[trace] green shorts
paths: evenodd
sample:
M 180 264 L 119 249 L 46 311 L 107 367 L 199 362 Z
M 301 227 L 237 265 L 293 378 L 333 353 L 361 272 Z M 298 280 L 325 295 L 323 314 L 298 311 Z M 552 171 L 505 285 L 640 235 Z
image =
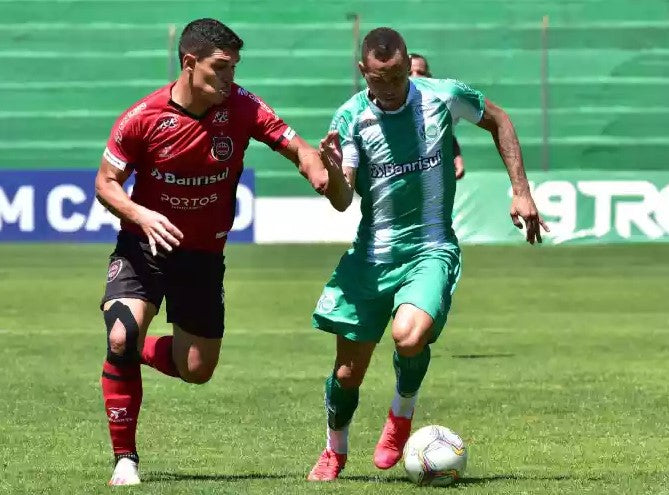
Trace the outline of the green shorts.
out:
M 436 341 L 446 322 L 453 293 L 460 276 L 460 249 L 432 251 L 416 256 L 405 262 L 392 264 L 371 264 L 351 250 L 344 254 L 320 296 L 312 317 L 312 324 L 315 328 L 341 335 L 350 340 L 366 342 L 379 342 L 390 319 L 401 304 L 412 304 L 430 315 L 434 321 L 430 343 Z

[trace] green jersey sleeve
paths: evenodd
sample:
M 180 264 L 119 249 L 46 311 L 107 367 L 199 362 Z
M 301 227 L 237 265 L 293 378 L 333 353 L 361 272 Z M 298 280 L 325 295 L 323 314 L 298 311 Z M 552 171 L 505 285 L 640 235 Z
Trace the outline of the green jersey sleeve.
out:
M 435 90 L 447 105 L 452 116 L 454 125 L 462 118 L 476 124 L 481 120 L 485 106 L 485 98 L 483 94 L 460 81 L 452 79 L 440 79 L 435 81 Z
M 342 166 L 348 167 L 357 168 L 359 163 L 359 153 L 357 145 L 353 138 L 353 116 L 350 110 L 346 109 L 340 109 L 335 113 L 330 126 L 330 130 L 338 130 L 340 143 L 342 151 Z

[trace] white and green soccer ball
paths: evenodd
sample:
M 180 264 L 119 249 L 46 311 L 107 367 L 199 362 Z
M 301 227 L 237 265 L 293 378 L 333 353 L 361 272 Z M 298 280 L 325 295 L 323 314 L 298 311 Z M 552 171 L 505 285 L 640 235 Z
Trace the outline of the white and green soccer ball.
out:
M 419 485 L 444 486 L 449 485 L 463 476 L 467 462 L 467 451 L 463 439 L 448 428 L 438 425 L 430 425 L 419 429 L 411 435 L 404 448 L 404 465 L 409 478 Z

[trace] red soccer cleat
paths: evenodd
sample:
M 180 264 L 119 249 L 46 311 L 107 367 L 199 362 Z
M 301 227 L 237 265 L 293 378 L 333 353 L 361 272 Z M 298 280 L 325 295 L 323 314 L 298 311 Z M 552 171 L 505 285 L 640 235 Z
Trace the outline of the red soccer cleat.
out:
M 411 428 L 411 420 L 403 417 L 396 417 L 393 413 L 391 409 L 379 440 L 374 453 L 374 463 L 377 468 L 382 469 L 388 469 L 394 466 L 402 457 L 404 447 L 410 436 Z
M 346 462 L 347 456 L 346 454 L 338 454 L 331 450 L 325 449 L 310 472 L 307 478 L 308 481 L 332 481 L 336 479 L 344 468 Z

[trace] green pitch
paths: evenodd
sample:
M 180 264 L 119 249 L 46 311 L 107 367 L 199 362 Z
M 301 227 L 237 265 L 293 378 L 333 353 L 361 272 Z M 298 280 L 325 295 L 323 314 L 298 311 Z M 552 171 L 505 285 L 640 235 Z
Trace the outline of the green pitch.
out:
M 434 348 L 432 364 L 419 399 L 414 427 L 435 423 L 446 425 L 461 434 L 469 445 L 470 463 L 466 479 L 455 489 L 463 493 L 529 494 L 596 493 L 669 493 L 669 245 L 572 248 L 470 247 L 464 249 L 463 276 L 454 300 L 450 324 Z M 144 407 L 140 416 L 139 440 L 143 486 L 113 492 L 156 493 L 304 494 L 323 493 L 407 494 L 417 490 L 405 480 L 402 466 L 383 473 L 372 467 L 371 456 L 391 398 L 393 383 L 390 336 L 386 335 L 371 364 L 352 429 L 349 462 L 341 480 L 327 485 L 308 484 L 304 479 L 324 445 L 323 380 L 333 365 L 334 338 L 309 328 L 310 313 L 343 247 L 339 246 L 229 246 L 226 290 L 227 328 L 219 367 L 212 381 L 204 386 L 188 385 L 144 368 Z M 98 382 L 105 346 L 104 329 L 96 306 L 103 287 L 109 246 L 0 245 L 0 493 L 108 493 L 105 484 L 112 470 L 108 438 Z M 166 332 L 163 313 L 154 321 L 153 332 Z

